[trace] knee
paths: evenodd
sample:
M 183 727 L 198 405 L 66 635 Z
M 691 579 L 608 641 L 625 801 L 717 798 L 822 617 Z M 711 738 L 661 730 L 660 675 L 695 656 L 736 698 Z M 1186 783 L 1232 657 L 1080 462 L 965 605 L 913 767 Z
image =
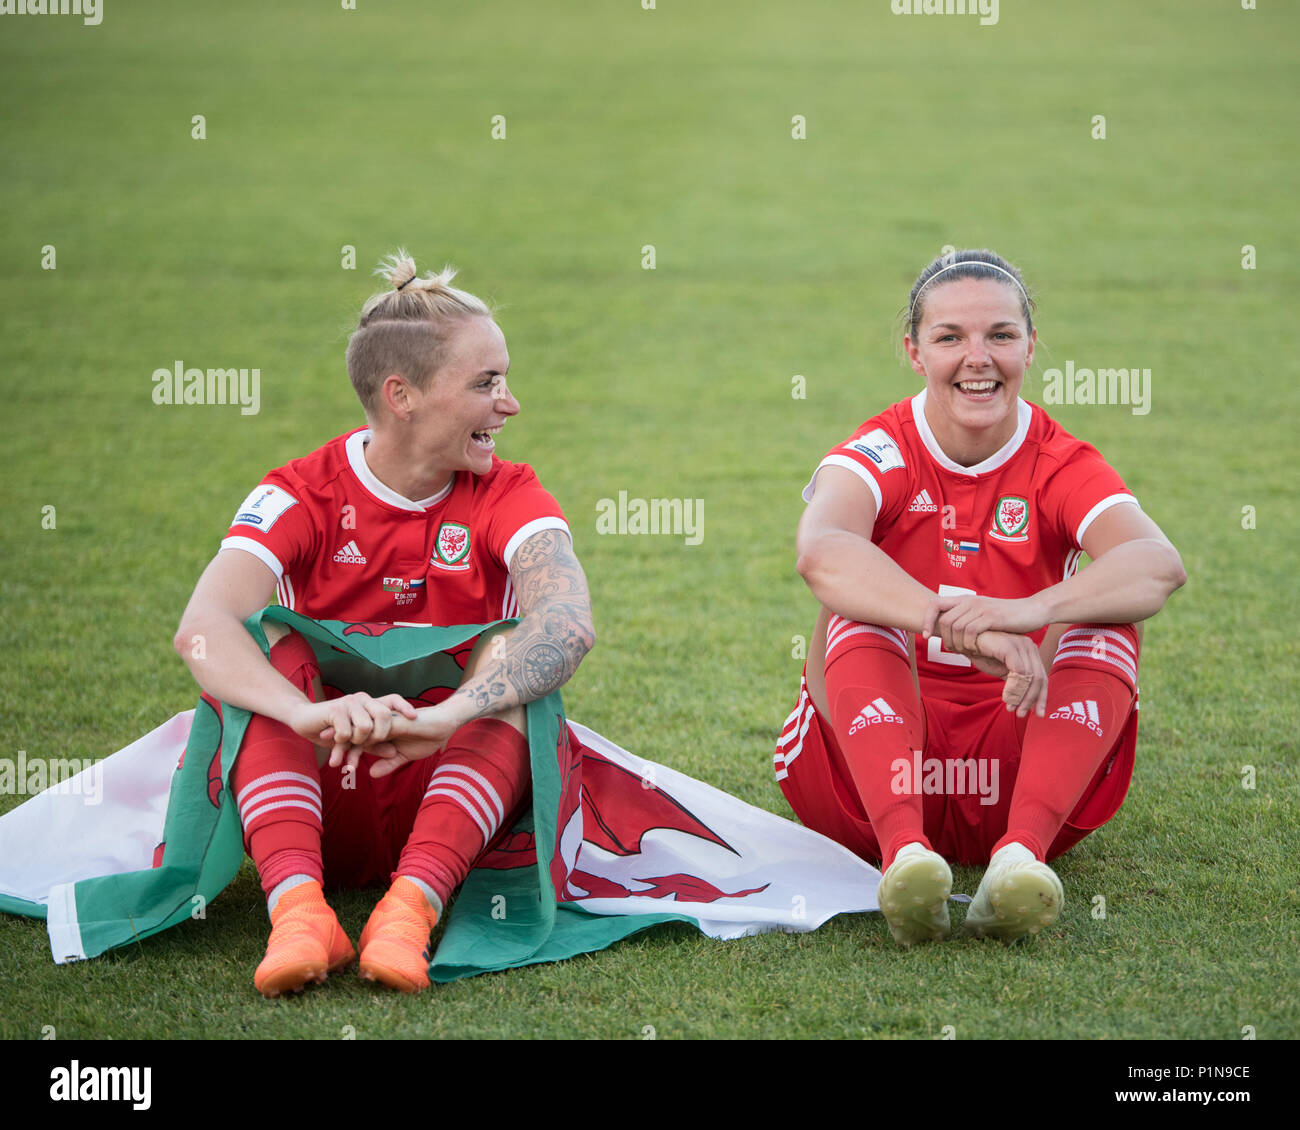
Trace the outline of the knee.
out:
M 527 736 L 527 721 L 526 708 L 522 706 L 518 706 L 487 716 L 505 722 L 521 734 Z
M 290 627 L 277 621 L 271 620 L 264 620 L 261 625 L 269 647 L 273 647 L 286 637 L 297 635 Z

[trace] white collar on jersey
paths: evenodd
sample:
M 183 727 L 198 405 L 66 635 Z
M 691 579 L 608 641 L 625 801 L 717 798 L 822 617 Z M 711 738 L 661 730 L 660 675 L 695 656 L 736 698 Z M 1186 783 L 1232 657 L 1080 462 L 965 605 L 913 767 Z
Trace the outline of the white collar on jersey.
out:
M 996 452 L 978 464 L 968 467 L 960 465 L 945 454 L 939 445 L 926 419 L 924 412 L 927 390 L 923 390 L 912 399 L 912 410 L 918 433 L 927 450 L 939 465 L 946 470 L 960 475 L 977 475 L 998 469 L 1013 457 L 1025 439 L 1032 419 L 1032 411 L 1028 403 L 1018 397 L 1017 403 L 1018 421 L 1016 431 L 1008 442 Z
M 412 501 L 386 485 L 373 474 L 364 457 L 364 448 L 373 435 L 369 428 L 364 428 L 347 437 L 345 446 L 349 464 L 364 488 L 381 501 L 401 509 L 418 512 L 425 510 L 446 498 L 453 488 L 455 481 L 454 475 L 445 487 L 434 495 L 422 500 Z

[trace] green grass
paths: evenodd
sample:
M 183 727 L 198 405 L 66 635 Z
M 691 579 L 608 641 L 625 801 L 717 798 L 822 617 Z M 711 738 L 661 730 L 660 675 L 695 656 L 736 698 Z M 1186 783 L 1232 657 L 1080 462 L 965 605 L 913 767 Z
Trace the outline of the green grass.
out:
M 1153 371 L 1150 415 L 1118 407 L 1061 407 L 1062 424 L 1100 447 L 1181 550 L 1191 581 L 1146 631 L 1139 759 L 1129 800 L 1115 821 L 1060 861 L 1068 907 L 1052 932 L 1014 949 L 967 941 L 901 952 L 877 915 L 837 919 L 813 934 L 716 943 L 674 925 L 571 962 L 481 977 L 409 1001 L 342 977 L 291 1002 L 263 1003 L 251 986 L 267 923 L 251 867 L 195 922 L 92 963 L 53 967 L 42 923 L 0 917 L 0 1037 L 192 1037 L 456 1037 L 747 1037 L 957 1037 L 1236 1038 L 1247 1023 L 1263 1038 L 1300 1036 L 1295 829 L 1300 823 L 1294 567 L 1300 545 L 1291 453 L 1300 382 L 1289 312 L 1300 278 L 1292 199 L 1300 145 L 1292 125 L 1299 12 L 1218 2 L 1003 6 L 999 23 L 891 16 L 885 1 L 589 3 L 488 1 L 471 6 L 225 3 L 191 8 L 145 1 L 108 6 L 97 29 L 68 18 L 0 18 L 5 221 L 0 227 L 0 384 L 10 417 L 0 545 L 0 756 L 103 756 L 192 703 L 196 689 L 169 644 L 185 600 L 238 503 L 264 472 L 360 422 L 341 357 L 375 259 L 404 242 L 425 266 L 458 263 L 465 287 L 500 301 L 522 415 L 502 438 L 502 457 L 530 462 L 567 511 L 592 587 L 600 644 L 564 693 L 570 714 L 628 747 L 787 816 L 769 761 L 799 678 L 791 637 L 810 632 L 815 607 L 792 566 L 800 487 L 829 444 L 917 386 L 892 331 L 914 275 L 945 244 L 994 247 L 1021 266 L 1041 298 L 1033 395 L 1047 366 L 1141 366 Z M 175 362 L 261 368 L 261 411 L 153 405 L 151 373 Z M 596 535 L 596 503 L 622 489 L 633 496 L 704 498 L 704 542 Z M 341 897 L 342 921 L 356 934 L 377 894 Z M 1241 245 L 1257 247 L 1258 270 L 1241 270 Z M 43 245 L 57 247 L 57 271 L 39 269 Z M 506 115 L 507 140 L 490 140 L 492 115 Z M 206 115 L 207 140 L 190 139 L 192 115 Z M 792 115 L 806 116 L 808 140 L 791 140 Z M 1090 139 L 1092 115 L 1106 114 L 1107 139 Z M 358 270 L 340 269 L 342 246 L 356 246 Z M 656 246 L 657 270 L 640 269 L 642 245 Z

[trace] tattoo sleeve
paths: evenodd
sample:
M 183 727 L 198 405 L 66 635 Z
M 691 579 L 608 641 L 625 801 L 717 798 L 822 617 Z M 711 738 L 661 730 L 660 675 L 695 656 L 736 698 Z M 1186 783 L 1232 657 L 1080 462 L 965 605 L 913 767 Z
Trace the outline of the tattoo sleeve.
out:
M 544 530 L 527 539 L 514 553 L 509 571 L 523 617 L 512 630 L 494 637 L 475 672 L 452 697 L 467 700 L 476 716 L 493 713 L 542 698 L 568 681 L 595 642 L 587 581 L 565 532 L 558 530 Z

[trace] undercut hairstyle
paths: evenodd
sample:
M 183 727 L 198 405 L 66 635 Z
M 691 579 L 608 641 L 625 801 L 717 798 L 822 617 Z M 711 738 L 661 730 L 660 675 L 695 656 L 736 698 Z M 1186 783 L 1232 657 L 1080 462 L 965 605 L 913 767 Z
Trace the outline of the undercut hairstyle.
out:
M 414 260 L 401 248 L 383 260 L 375 273 L 386 278 L 393 288 L 372 296 L 364 304 L 357 329 L 352 333 L 345 356 L 351 382 L 368 416 L 378 410 L 383 382 L 391 373 L 400 375 L 423 392 L 446 361 L 449 343 L 457 327 L 473 317 L 494 317 L 494 311 L 478 297 L 449 285 L 458 272 L 449 265 L 437 274 L 420 278 Z
M 932 283 L 936 286 L 962 279 L 974 279 L 998 282 L 1014 289 L 1020 302 L 1021 309 L 1029 334 L 1034 330 L 1032 315 L 1037 305 L 1029 294 L 1018 269 L 994 252 L 984 249 L 980 250 L 963 250 L 936 258 L 921 272 L 912 288 L 907 309 L 901 313 L 904 332 L 916 341 L 918 327 L 924 316 L 924 304 Z

